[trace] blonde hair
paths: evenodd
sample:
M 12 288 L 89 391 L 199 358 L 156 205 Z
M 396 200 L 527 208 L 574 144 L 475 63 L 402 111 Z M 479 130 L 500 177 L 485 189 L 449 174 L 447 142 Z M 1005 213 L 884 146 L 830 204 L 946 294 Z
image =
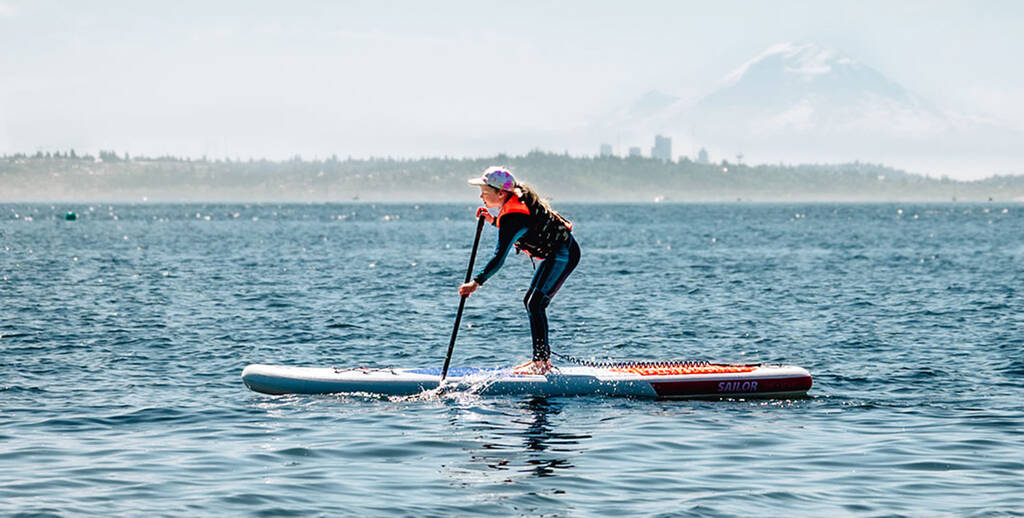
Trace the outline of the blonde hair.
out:
M 523 203 L 529 207 L 540 207 L 544 211 L 551 213 L 555 212 L 551 207 L 548 201 L 540 196 L 540 194 L 531 186 L 523 182 L 517 181 L 513 190 L 513 194 L 520 198 Z

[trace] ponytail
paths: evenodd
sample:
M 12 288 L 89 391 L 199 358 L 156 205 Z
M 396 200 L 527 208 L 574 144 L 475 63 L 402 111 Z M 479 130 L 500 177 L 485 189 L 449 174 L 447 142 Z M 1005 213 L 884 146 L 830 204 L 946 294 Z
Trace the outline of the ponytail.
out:
M 547 200 L 541 197 L 537 191 L 531 186 L 523 182 L 516 181 L 513 193 L 526 205 L 531 208 L 540 207 L 544 212 L 552 213 L 556 212 L 551 207 Z

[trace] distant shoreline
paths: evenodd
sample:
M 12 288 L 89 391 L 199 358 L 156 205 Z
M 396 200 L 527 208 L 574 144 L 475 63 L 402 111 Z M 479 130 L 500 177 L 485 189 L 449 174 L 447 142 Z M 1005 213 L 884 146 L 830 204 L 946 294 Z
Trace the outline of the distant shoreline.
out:
M 493 163 L 505 165 L 557 202 L 602 203 L 762 203 L 969 202 L 1024 202 L 1024 176 L 994 176 L 982 180 L 962 181 L 911 174 L 882 165 L 862 163 L 751 166 L 731 163 L 668 162 L 650 158 L 580 157 L 535 151 L 521 156 L 498 155 L 490 158 L 344 159 L 268 161 L 196 160 L 172 157 L 132 158 L 104 152 L 101 157 L 79 156 L 70 153 L 0 156 L 0 202 L 193 203 L 317 203 L 346 202 L 413 203 L 474 201 L 476 194 L 465 182 Z
M 312 206 L 363 207 L 454 206 L 476 207 L 480 205 L 471 197 L 461 201 L 434 201 L 412 200 L 390 201 L 369 200 L 349 201 L 298 201 L 280 200 L 276 201 L 184 200 L 143 201 L 86 199 L 74 200 L 26 200 L 20 201 L 0 200 L 0 207 L 39 207 L 48 206 L 54 210 L 56 216 L 62 216 L 65 211 L 74 211 L 79 216 L 83 210 L 92 209 L 98 210 L 105 206 L 117 207 L 170 206 L 207 207 L 214 206 L 237 207 L 291 207 Z M 1002 206 L 1024 206 L 1024 200 L 962 201 L 924 201 L 910 200 L 874 201 L 720 201 L 632 202 L 598 201 L 558 201 L 558 208 L 575 206 L 592 207 L 597 206 L 620 207 L 636 206 L 644 208 L 682 206 L 718 206 L 729 205 L 755 207 L 816 206 L 840 207 L 847 206 L 894 206 L 899 205 L 944 207 L 960 205 L 965 207 Z

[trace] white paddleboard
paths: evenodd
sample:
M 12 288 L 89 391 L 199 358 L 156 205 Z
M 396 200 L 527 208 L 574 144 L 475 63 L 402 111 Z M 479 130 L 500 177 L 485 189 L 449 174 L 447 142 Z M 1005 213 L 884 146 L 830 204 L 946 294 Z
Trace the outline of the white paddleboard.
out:
M 444 384 L 486 395 L 576 396 L 597 395 L 654 398 L 794 397 L 804 396 L 813 384 L 809 371 L 797 366 L 709 364 L 695 365 L 666 366 L 558 367 L 545 375 L 519 374 L 508 368 L 451 368 Z M 252 364 L 243 369 L 242 379 L 251 390 L 268 394 L 306 394 L 361 393 L 388 395 L 411 395 L 438 388 L 440 381 L 440 369 L 299 367 Z

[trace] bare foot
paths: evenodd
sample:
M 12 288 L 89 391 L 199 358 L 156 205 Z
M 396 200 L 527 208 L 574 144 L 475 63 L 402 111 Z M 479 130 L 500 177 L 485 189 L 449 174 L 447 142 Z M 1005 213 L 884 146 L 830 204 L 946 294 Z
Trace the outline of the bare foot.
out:
M 544 375 L 551 371 L 552 367 L 550 361 L 529 361 L 513 368 L 513 373 L 517 374 L 521 374 Z

